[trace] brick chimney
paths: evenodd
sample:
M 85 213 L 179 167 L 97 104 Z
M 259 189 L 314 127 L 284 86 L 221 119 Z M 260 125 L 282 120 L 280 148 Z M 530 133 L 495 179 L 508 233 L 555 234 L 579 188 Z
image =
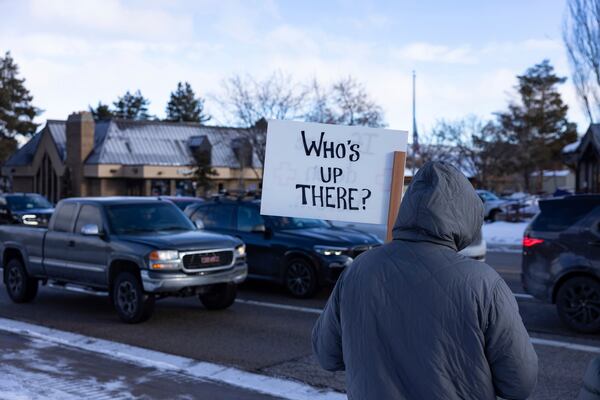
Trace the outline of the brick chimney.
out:
M 69 170 L 70 189 L 73 196 L 87 196 L 87 191 L 83 173 L 84 161 L 93 149 L 94 141 L 95 123 L 91 113 L 86 111 L 80 111 L 69 115 L 66 126 L 66 165 Z

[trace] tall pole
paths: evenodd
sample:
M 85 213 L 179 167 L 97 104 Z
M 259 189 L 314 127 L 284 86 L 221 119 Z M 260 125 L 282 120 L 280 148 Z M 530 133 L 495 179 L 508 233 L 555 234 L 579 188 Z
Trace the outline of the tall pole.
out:
M 417 79 L 417 75 L 413 69 L 413 134 L 412 157 L 412 173 L 414 178 L 416 170 L 417 164 L 417 159 L 419 152 L 419 133 L 417 130 L 417 121 L 416 90 L 416 86 L 415 84 Z
M 413 124 L 413 142 L 412 147 L 413 153 L 413 157 L 417 157 L 416 156 L 419 150 L 419 146 L 417 126 L 416 119 L 416 75 L 415 71 L 413 69 L 412 79 L 413 77 L 412 83 L 412 87 L 413 91 L 412 96 L 412 102 Z

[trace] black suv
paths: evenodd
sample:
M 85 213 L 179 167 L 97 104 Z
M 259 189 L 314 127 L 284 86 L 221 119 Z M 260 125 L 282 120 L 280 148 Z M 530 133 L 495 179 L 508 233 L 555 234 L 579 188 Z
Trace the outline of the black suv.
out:
M 44 227 L 48 225 L 48 222 L 54 210 L 53 206 L 45 197 L 35 193 L 6 193 L 0 195 L 0 224 L 21 224 L 33 226 L 40 226 Z
M 271 280 L 283 284 L 293 296 L 304 298 L 313 296 L 321 284 L 335 282 L 343 270 L 359 254 L 382 243 L 375 236 L 355 229 L 335 227 L 327 221 L 321 220 L 287 217 L 260 216 L 260 201 L 217 199 L 186 208 L 185 212 L 197 225 L 200 220 L 205 229 L 238 237 L 246 244 L 249 277 Z
M 539 201 L 540 212 L 532 221 L 524 233 L 523 243 L 522 276 L 523 286 L 527 292 L 544 301 L 556 304 L 559 316 L 565 325 L 574 330 L 585 333 L 600 332 L 600 195 L 576 195 L 561 198 Z

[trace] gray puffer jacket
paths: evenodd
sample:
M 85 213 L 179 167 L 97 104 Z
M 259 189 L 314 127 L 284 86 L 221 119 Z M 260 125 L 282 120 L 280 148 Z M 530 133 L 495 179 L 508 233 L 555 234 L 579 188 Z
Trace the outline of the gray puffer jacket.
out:
M 347 391 L 349 399 L 479 399 L 494 399 L 498 396 L 508 399 L 526 399 L 534 389 L 538 372 L 537 357 L 521 319 L 514 296 L 501 277 L 486 264 L 466 258 L 456 252 L 469 245 L 480 230 L 483 220 L 483 205 L 467 179 L 454 167 L 445 163 L 429 163 L 419 170 L 403 199 L 393 233 L 394 241 L 359 256 L 338 281 L 324 311 L 314 327 L 312 339 L 314 351 L 322 367 L 328 370 L 346 370 Z

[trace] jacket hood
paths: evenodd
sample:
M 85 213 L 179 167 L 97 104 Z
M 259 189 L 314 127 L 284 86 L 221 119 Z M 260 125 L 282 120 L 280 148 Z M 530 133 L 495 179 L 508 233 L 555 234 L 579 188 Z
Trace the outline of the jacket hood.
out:
M 429 162 L 422 167 L 414 177 L 402 200 L 398 216 L 393 229 L 393 238 L 412 241 L 425 241 L 444 245 L 459 251 L 470 245 L 480 232 L 484 217 L 484 205 L 471 184 L 461 172 L 450 164 L 443 162 Z

